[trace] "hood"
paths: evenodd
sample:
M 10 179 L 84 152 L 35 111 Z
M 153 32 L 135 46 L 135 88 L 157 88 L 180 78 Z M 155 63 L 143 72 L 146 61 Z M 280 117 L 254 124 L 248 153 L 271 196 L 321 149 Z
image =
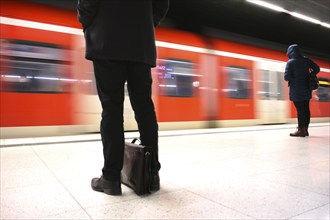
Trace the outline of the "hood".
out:
M 290 59 L 295 58 L 302 57 L 299 46 L 296 44 L 292 44 L 294 45 L 290 45 L 287 50 L 287 55 Z

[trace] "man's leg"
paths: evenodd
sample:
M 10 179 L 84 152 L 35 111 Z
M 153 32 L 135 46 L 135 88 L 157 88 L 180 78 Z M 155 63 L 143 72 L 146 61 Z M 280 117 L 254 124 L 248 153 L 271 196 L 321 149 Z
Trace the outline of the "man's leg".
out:
M 123 115 L 124 87 L 126 76 L 126 63 L 106 60 L 95 60 L 93 61 L 98 93 L 103 108 L 101 124 L 100 128 L 103 146 L 104 164 L 102 171 L 103 177 L 112 181 L 120 181 L 120 174 L 123 164 L 124 140 Z
M 149 64 L 130 62 L 128 67 L 127 78 L 127 82 L 129 94 L 130 99 L 132 107 L 135 113 L 135 118 L 137 122 L 140 134 L 141 142 L 144 145 L 149 146 L 153 148 L 154 155 L 154 159 L 152 162 L 152 170 L 154 174 L 158 174 L 160 167 L 159 159 L 158 154 L 158 126 L 154 106 L 151 95 L 152 84 L 151 69 Z

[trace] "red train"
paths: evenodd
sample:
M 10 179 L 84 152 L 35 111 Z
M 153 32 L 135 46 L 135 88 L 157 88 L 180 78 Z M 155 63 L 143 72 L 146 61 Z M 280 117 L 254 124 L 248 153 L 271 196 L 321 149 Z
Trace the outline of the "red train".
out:
M 48 135 L 69 134 L 98 131 L 101 110 L 95 87 L 92 64 L 84 59 L 84 40 L 75 12 L 41 5 L 12 0 L 1 2 L 0 26 L 1 54 L 1 81 L 0 100 L 1 116 L 0 120 L 1 138 Z M 158 56 L 157 67 L 153 69 L 153 93 L 160 129 L 182 129 L 284 123 L 296 122 L 295 110 L 288 98 L 288 88 L 282 77 L 287 59 L 285 51 L 272 50 L 218 38 L 208 38 L 191 33 L 159 27 L 156 32 Z M 330 100 L 329 81 L 330 71 L 329 60 L 313 59 L 322 67 L 319 76 L 321 84 L 319 89 L 313 92 L 313 98 L 311 102 L 312 121 L 329 121 L 329 104 Z M 137 130 L 128 98 L 125 98 L 125 130 Z

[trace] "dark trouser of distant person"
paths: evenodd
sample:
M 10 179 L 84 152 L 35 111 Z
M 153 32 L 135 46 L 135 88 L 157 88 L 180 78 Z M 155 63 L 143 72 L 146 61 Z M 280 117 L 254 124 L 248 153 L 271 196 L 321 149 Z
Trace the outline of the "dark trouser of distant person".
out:
M 304 101 L 302 101 L 296 102 L 295 100 L 294 104 L 297 111 L 298 127 L 298 129 L 301 128 L 301 132 L 297 131 L 300 133 L 292 133 L 289 135 L 294 136 L 309 136 L 308 129 L 308 128 L 310 121 L 310 109 L 309 105 L 310 101 L 308 100 Z
M 152 171 L 155 179 L 152 187 L 158 190 L 159 186 L 159 179 L 158 172 L 160 168 L 160 164 L 158 160 L 158 126 L 153 102 L 151 96 L 152 79 L 151 74 L 151 69 L 150 65 L 141 62 L 121 61 L 113 61 L 109 60 L 95 59 L 93 62 L 96 81 L 98 94 L 103 108 L 101 124 L 100 128 L 103 146 L 104 164 L 102 171 L 102 176 L 107 180 L 120 182 L 120 173 L 123 166 L 124 138 L 124 129 L 123 106 L 125 94 L 124 88 L 126 81 L 130 100 L 134 112 L 140 134 L 141 144 L 152 147 L 155 156 L 152 162 Z

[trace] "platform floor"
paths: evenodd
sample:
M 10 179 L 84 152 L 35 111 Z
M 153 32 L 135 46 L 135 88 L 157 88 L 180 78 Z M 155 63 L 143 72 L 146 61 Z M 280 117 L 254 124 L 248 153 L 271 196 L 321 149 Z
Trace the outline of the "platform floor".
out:
M 1 140 L 1 219 L 311 219 L 330 219 L 329 209 L 329 160 L 330 124 L 311 124 L 310 137 L 302 138 L 289 137 L 289 133 L 295 130 L 294 125 L 263 126 L 243 128 L 228 128 L 167 132 L 160 132 L 160 156 L 162 167 L 160 174 L 161 180 L 161 190 L 148 196 L 138 196 L 130 189 L 122 184 L 123 196 L 111 196 L 93 191 L 90 186 L 91 178 L 100 176 L 103 161 L 102 146 L 98 134 L 79 136 Z M 128 141 L 138 133 L 126 133 Z

